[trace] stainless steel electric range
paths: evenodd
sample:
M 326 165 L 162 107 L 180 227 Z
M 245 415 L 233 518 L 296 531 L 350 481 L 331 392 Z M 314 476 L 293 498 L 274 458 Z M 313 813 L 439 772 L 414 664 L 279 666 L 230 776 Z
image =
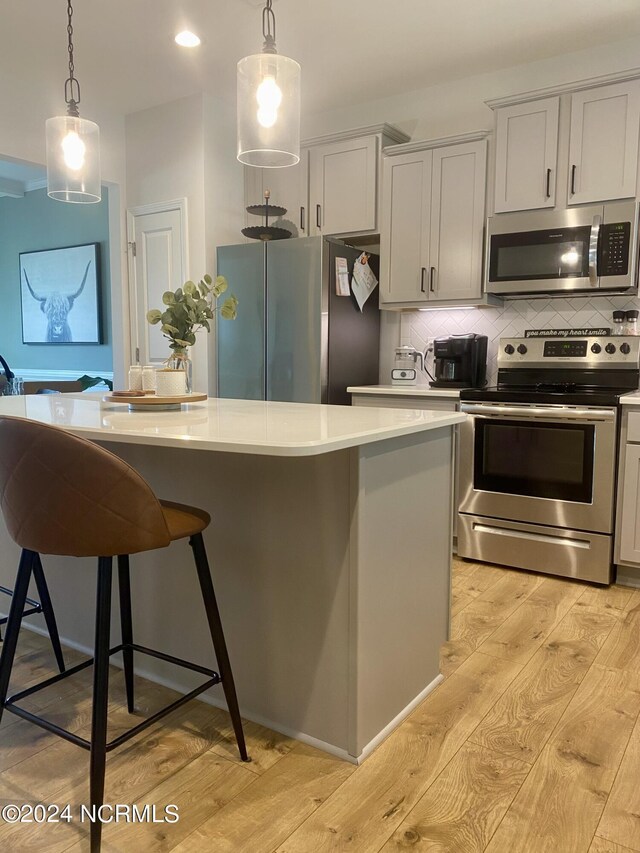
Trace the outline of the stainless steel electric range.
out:
M 461 391 L 461 410 L 470 417 L 460 426 L 458 556 L 606 584 L 613 579 L 613 545 L 620 395 L 638 388 L 640 377 L 640 337 L 571 337 L 567 338 L 510 338 L 500 340 L 497 386 Z

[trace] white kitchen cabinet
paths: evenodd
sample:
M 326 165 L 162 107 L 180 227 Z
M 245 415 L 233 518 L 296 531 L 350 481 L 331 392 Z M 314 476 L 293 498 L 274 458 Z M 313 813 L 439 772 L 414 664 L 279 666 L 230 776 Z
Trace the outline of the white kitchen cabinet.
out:
M 485 140 L 439 148 L 433 150 L 429 254 L 429 301 L 470 299 L 480 295 L 482 279 L 482 257 L 485 210 L 486 144 Z
M 245 205 L 263 204 L 265 190 L 270 189 L 272 202 L 288 209 L 282 221 L 274 220 L 273 224 L 288 228 L 294 237 L 322 235 L 329 236 L 374 235 L 380 231 L 381 150 L 384 146 L 408 141 L 408 136 L 393 126 L 384 124 L 307 140 L 301 145 L 301 161 L 297 166 L 274 169 L 259 169 L 245 166 Z M 260 221 L 247 213 L 245 220 L 246 225 L 257 225 Z
M 558 128 L 560 97 L 552 97 L 501 108 L 496 111 L 496 159 L 494 209 L 496 213 L 551 207 L 555 206 L 556 179 L 558 148 Z
M 571 97 L 571 115 L 569 149 L 568 204 L 581 204 L 613 199 L 634 197 L 636 193 L 640 120 L 640 80 L 633 80 L 576 92 Z
M 473 138 L 438 140 L 434 143 L 415 143 L 386 150 L 383 171 L 383 211 L 381 237 L 381 266 L 380 299 L 385 305 L 418 307 L 422 304 L 449 303 L 467 304 L 481 297 L 482 273 L 482 249 L 485 208 L 486 140 L 484 133 Z
M 312 212 L 311 234 L 334 234 L 374 232 L 377 226 L 377 193 L 379 140 L 376 135 L 311 147 L 309 152 L 310 200 Z
M 428 150 L 390 157 L 385 160 L 383 175 L 383 208 L 381 238 L 381 300 L 388 302 L 426 302 L 429 296 L 427 286 L 431 205 L 431 179 L 433 152 Z

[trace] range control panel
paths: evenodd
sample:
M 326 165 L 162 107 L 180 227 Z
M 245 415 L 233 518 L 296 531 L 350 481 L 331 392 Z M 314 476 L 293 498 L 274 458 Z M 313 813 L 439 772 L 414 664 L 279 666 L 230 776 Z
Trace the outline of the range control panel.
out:
M 559 340 L 544 340 L 543 358 L 551 358 L 585 357 L 587 353 L 587 340 L 568 340 L 563 339 Z
M 504 338 L 500 340 L 497 362 L 499 368 L 536 367 L 552 368 L 570 365 L 581 366 L 585 368 L 621 368 L 638 369 L 640 365 L 640 336 L 596 336 L 583 338 Z
M 631 229 L 631 222 L 609 223 L 601 226 L 601 232 L 600 255 L 598 267 L 598 274 L 602 276 L 608 276 L 627 275 L 629 267 L 629 253 Z

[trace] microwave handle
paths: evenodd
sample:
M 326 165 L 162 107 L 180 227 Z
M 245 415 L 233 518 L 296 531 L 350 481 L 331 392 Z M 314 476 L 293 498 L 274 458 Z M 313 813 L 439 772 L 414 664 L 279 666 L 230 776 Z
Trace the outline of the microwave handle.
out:
M 597 286 L 598 280 L 598 250 L 600 229 L 602 222 L 601 216 L 597 215 L 593 217 L 589 241 L 588 259 L 589 281 L 592 286 Z

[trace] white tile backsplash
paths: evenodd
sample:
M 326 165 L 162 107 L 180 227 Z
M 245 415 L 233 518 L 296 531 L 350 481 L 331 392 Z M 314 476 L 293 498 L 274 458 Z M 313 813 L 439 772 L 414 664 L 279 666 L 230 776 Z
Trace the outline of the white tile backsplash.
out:
M 544 329 L 613 326 L 612 315 L 613 310 L 640 309 L 640 299 L 628 296 L 606 297 L 595 297 L 543 298 L 528 300 L 506 300 L 502 306 L 489 308 L 422 311 L 407 312 L 400 315 L 400 343 L 424 350 L 431 339 L 447 335 L 474 332 L 488 336 L 488 354 L 487 377 L 489 384 L 495 384 L 497 377 L 497 354 L 500 337 L 521 337 L 527 329 L 539 328 Z

